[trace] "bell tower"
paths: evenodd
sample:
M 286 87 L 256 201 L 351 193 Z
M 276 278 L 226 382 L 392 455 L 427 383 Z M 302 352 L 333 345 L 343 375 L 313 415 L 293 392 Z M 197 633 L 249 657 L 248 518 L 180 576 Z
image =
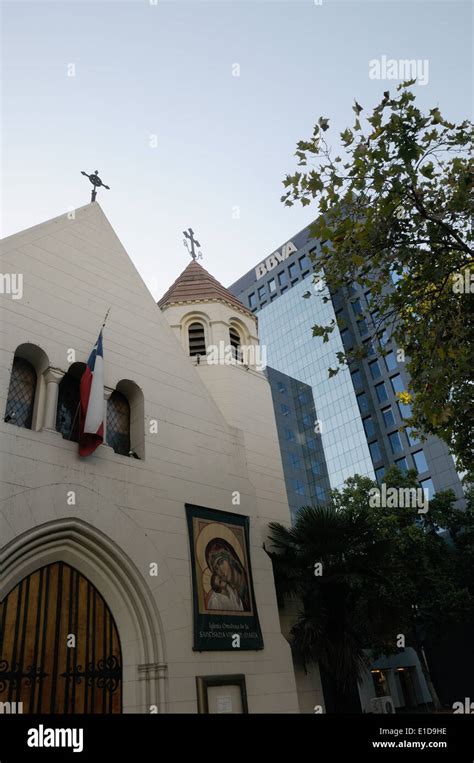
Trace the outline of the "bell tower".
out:
M 289 522 L 289 510 L 270 386 L 264 373 L 266 352 L 259 344 L 256 316 L 198 263 L 194 258 L 158 303 L 189 360 L 194 366 L 228 424 L 239 430 L 246 454 L 249 477 L 256 490 L 260 518 L 280 516 L 277 521 Z

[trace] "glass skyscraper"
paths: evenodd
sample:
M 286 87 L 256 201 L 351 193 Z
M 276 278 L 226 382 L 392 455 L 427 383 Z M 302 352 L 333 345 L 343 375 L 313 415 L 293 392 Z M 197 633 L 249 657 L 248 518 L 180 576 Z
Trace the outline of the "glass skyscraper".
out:
M 385 470 L 395 463 L 401 470 L 414 469 L 418 470 L 420 485 L 429 490 L 430 497 L 435 491 L 451 488 L 459 500 L 464 496 L 452 456 L 445 443 L 432 435 L 420 443 L 404 425 L 403 418 L 410 415 L 409 407 L 403 404 L 396 395 L 407 389 L 408 375 L 391 337 L 386 334 L 381 340 L 384 350 L 383 356 L 372 341 L 377 315 L 371 308 L 370 292 L 361 290 L 355 285 L 332 294 L 313 285 L 313 271 L 308 254 L 318 248 L 318 242 L 310 238 L 308 229 L 304 229 L 228 288 L 253 312 L 258 313 L 260 343 L 266 347 L 268 366 L 311 387 L 315 412 L 315 431 L 320 433 L 331 487 L 340 487 L 346 478 L 357 473 L 382 481 Z M 339 366 L 335 354 L 365 342 L 368 356 L 342 369 L 330 379 L 327 369 Z M 338 322 L 327 343 L 320 337 L 312 337 L 312 327 L 316 324 L 327 325 L 333 319 Z M 285 478 L 290 491 L 291 473 L 285 468 Z M 310 435 L 304 430 L 299 434 L 303 440 Z
M 271 388 L 280 448 L 290 510 L 293 520 L 301 506 L 327 502 L 330 486 L 321 435 L 318 430 L 317 419 L 311 387 L 294 378 L 268 367 L 265 372 L 270 383 Z

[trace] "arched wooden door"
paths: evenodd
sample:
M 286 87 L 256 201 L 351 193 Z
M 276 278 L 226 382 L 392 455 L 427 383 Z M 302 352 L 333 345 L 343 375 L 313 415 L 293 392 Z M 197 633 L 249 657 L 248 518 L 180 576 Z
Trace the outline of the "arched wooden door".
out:
M 122 661 L 120 643 L 116 626 L 106 602 L 93 585 L 74 568 L 62 562 L 57 562 L 35 571 L 22 580 L 0 603 L 0 702 L 23 702 L 23 713 L 120 713 L 122 709 Z

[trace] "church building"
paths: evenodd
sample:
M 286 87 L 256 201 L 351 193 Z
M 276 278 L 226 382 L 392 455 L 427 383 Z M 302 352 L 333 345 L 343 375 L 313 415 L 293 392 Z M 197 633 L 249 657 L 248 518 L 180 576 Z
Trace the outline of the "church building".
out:
M 157 305 L 98 203 L 93 203 L 4 239 L 2 249 L 2 278 L 22 287 L 1 293 L 1 371 L 0 648 L 0 703 L 20 704 L 23 713 L 307 713 L 324 706 L 318 669 L 306 673 L 294 663 L 287 636 L 291 625 L 278 609 L 271 561 L 263 547 L 271 521 L 291 524 L 270 386 L 261 369 L 257 317 L 193 259 Z M 88 456 L 79 454 L 81 380 L 91 357 L 99 358 L 103 352 L 103 442 Z

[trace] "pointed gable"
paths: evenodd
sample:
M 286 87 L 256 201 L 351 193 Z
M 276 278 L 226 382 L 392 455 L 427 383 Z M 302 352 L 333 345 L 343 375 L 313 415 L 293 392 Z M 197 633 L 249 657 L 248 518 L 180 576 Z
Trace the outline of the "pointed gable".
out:
M 159 307 L 163 309 L 168 306 L 174 304 L 220 301 L 248 315 L 256 316 L 248 309 L 231 293 L 196 261 L 192 260 L 189 264 L 163 296 L 158 302 Z

